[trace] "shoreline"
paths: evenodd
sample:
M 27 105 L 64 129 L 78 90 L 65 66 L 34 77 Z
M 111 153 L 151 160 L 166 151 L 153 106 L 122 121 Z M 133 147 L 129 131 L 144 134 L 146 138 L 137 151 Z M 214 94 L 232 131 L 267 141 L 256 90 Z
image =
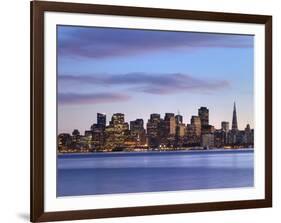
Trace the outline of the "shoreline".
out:
M 187 152 L 191 152 L 189 153 L 196 152 L 202 153 L 207 152 L 230 152 L 237 151 L 235 152 L 248 151 L 254 151 L 254 148 L 226 148 L 228 149 L 222 148 L 216 148 L 212 149 L 188 149 L 168 150 L 151 150 L 131 151 L 111 151 L 105 152 L 101 151 L 97 152 L 64 152 L 66 153 L 57 152 L 57 156 L 66 155 L 84 155 L 103 154 L 131 154 L 150 153 L 178 153 L 183 152 L 181 153 Z

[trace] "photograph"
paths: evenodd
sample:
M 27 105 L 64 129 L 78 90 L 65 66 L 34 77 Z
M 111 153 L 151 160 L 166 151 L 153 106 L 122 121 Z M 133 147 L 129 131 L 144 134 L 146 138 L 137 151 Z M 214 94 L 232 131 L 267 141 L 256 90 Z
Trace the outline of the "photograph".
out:
M 57 197 L 74 196 L 143 193 L 192 190 L 222 190 L 230 188 L 255 188 L 254 170 L 255 139 L 254 47 L 255 35 L 247 34 L 185 31 L 69 25 L 57 24 L 56 29 L 57 93 L 57 144 L 56 183 Z
M 234 13 L 223 11 L 196 11 L 184 9 L 158 8 L 61 2 L 33 1 L 31 5 L 31 57 L 30 94 L 31 103 L 30 138 L 30 220 L 36 222 L 141 216 L 272 207 L 272 15 Z

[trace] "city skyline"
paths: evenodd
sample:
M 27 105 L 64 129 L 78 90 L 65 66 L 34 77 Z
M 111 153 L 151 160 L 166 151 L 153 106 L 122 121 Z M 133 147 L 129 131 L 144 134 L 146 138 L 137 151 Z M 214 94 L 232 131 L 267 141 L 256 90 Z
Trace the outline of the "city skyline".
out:
M 182 114 L 166 113 L 162 118 L 160 114 L 154 113 L 150 114 L 150 118 L 146 122 L 140 117 L 134 120 L 126 122 L 124 113 L 114 113 L 111 117 L 107 125 L 107 118 L 106 114 L 97 113 L 96 122 L 92 124 L 89 129 L 85 129 L 84 133 L 80 133 L 79 129 L 75 129 L 70 133 L 60 133 L 58 136 L 58 151 L 62 153 L 67 152 L 90 152 L 129 151 L 133 151 L 154 149 L 167 150 L 198 148 L 204 149 L 213 148 L 227 148 L 253 147 L 254 143 L 254 131 L 248 123 L 241 131 L 237 120 L 236 104 L 234 101 L 232 116 L 232 122 L 230 127 L 230 122 L 222 119 L 220 128 L 215 128 L 210 122 L 209 117 L 210 113 L 208 107 L 202 107 L 198 108 L 198 113 L 191 116 L 189 123 L 184 123 Z
M 143 120 L 144 129 L 147 130 L 146 125 L 151 117 L 151 115 L 159 115 L 161 119 L 162 118 L 163 118 L 168 114 L 172 114 L 176 117 L 180 115 L 181 119 L 180 123 L 187 125 L 191 124 L 193 116 L 194 117 L 199 117 L 200 115 L 196 113 L 195 114 L 191 114 L 189 118 L 187 117 L 185 118 L 183 114 L 182 114 L 178 111 L 177 113 L 171 112 L 164 112 L 163 114 L 157 113 L 151 113 L 148 118 L 147 121 L 145 119 L 141 117 L 137 117 L 134 119 L 130 120 L 126 119 L 126 114 L 125 114 L 121 112 L 113 112 L 111 116 L 105 113 L 101 113 L 101 112 L 96 113 L 95 118 L 93 122 L 89 123 L 88 128 L 83 129 L 81 130 L 75 127 L 68 132 L 58 132 L 59 134 L 63 133 L 67 133 L 71 134 L 74 130 L 78 130 L 81 134 L 82 133 L 91 129 L 91 126 L 95 124 L 99 124 L 98 121 L 100 117 L 98 116 L 101 116 L 103 120 L 103 125 L 106 126 L 110 125 L 110 121 L 109 117 L 113 118 L 112 117 L 117 114 L 121 114 L 124 115 L 124 123 L 128 123 L 128 124 L 132 121 L 139 120 Z M 250 123 L 246 123 L 246 125 L 242 126 L 243 125 L 239 125 L 239 121 L 237 120 L 236 103 L 235 101 L 234 104 L 232 113 L 231 120 L 221 120 L 219 126 L 212 125 L 212 123 L 209 119 L 209 109 L 206 107 L 201 106 L 199 109 L 197 108 L 199 114 L 199 110 L 203 108 L 203 109 L 207 109 L 208 113 L 208 115 L 207 120 L 208 118 L 207 124 L 203 124 L 206 125 L 210 125 L 214 126 L 214 129 L 217 130 L 222 129 L 223 122 L 224 123 L 228 123 L 229 127 L 229 129 L 238 130 L 243 130 L 248 125 L 252 127 L 250 128 L 255 129 L 253 128 L 255 127 L 250 125 Z M 185 120 L 189 120 L 187 122 L 183 121 Z
M 108 117 L 112 117 L 115 113 L 120 113 L 124 114 L 125 118 L 125 122 L 129 122 L 133 120 L 139 119 L 143 119 L 144 123 L 146 123 L 149 119 L 151 114 L 158 114 L 162 117 L 164 117 L 166 113 L 173 113 L 176 115 L 180 115 L 184 118 L 182 122 L 186 124 L 190 124 L 191 118 L 193 116 L 197 114 L 196 111 L 197 113 L 198 108 L 192 109 L 195 111 L 194 113 L 189 115 L 190 116 L 186 115 L 179 110 L 175 112 L 163 112 L 159 113 L 157 112 L 153 112 L 149 114 L 146 116 L 148 118 L 138 117 L 134 117 L 133 119 L 129 119 L 127 115 L 123 112 L 115 112 L 113 111 L 109 113 L 99 112 L 93 114 L 90 120 L 91 120 L 85 128 L 77 128 L 79 127 L 73 125 L 73 128 L 69 128 L 67 131 L 58 129 L 58 133 L 70 133 L 75 129 L 79 130 L 80 132 L 84 132 L 84 131 L 89 129 L 92 124 L 96 122 L 98 113 L 99 114 L 103 114 L 107 116 Z M 227 122 L 231 125 L 233 121 L 232 110 L 233 108 L 230 106 L 230 108 L 224 109 L 230 111 L 228 115 L 229 117 L 228 119 L 222 120 L 218 120 L 214 122 L 213 123 L 212 114 L 212 110 L 210 117 L 209 116 L 210 122 L 215 128 L 216 129 L 220 129 L 221 127 L 221 123 L 223 122 Z M 239 122 L 239 113 L 236 118 L 237 120 L 238 125 L 238 129 L 242 129 L 249 124 L 252 128 L 254 128 L 254 124 L 253 123 L 249 121 L 250 122 L 244 121 L 246 122 Z M 107 117 L 106 121 L 106 125 L 108 125 L 110 121 Z M 232 103 L 231 105 L 233 105 L 233 101 Z
M 58 132 L 69 132 L 76 128 L 82 131 L 89 128 L 88 124 L 94 122 L 96 113 L 106 113 L 109 117 L 118 112 L 126 114 L 126 121 L 134 120 L 140 117 L 147 121 L 151 113 L 159 113 L 163 117 L 166 112 L 176 114 L 179 109 L 185 123 L 189 123 L 192 115 L 197 113 L 196 109 L 202 105 L 210 109 L 210 122 L 218 129 L 222 119 L 231 123 L 232 117 L 232 104 L 234 100 L 240 105 L 237 109 L 238 117 L 238 122 L 242 127 L 249 123 L 254 128 L 253 112 L 253 36 L 241 35 L 161 31 L 120 29 L 114 28 L 80 27 L 68 26 L 58 26 Z

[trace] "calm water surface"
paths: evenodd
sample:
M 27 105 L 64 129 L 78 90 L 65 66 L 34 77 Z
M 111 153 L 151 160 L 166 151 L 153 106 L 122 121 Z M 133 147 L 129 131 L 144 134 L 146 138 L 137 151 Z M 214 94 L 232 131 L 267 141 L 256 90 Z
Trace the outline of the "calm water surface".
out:
M 253 150 L 228 150 L 226 151 L 193 151 L 161 152 L 111 153 L 81 154 L 66 154 L 58 156 L 57 187 L 58 196 L 90 195 L 101 194 L 127 193 L 144 192 L 171 191 L 198 189 L 233 188 L 238 187 L 251 187 L 254 183 L 254 173 Z

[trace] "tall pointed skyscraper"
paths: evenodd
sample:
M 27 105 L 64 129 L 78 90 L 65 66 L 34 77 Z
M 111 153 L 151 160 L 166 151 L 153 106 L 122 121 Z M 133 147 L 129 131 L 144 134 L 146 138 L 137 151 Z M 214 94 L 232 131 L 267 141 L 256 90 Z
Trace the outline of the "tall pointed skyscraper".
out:
M 232 122 L 232 130 L 233 130 L 237 131 L 238 129 L 237 118 L 236 109 L 236 105 L 234 101 L 233 115 Z

